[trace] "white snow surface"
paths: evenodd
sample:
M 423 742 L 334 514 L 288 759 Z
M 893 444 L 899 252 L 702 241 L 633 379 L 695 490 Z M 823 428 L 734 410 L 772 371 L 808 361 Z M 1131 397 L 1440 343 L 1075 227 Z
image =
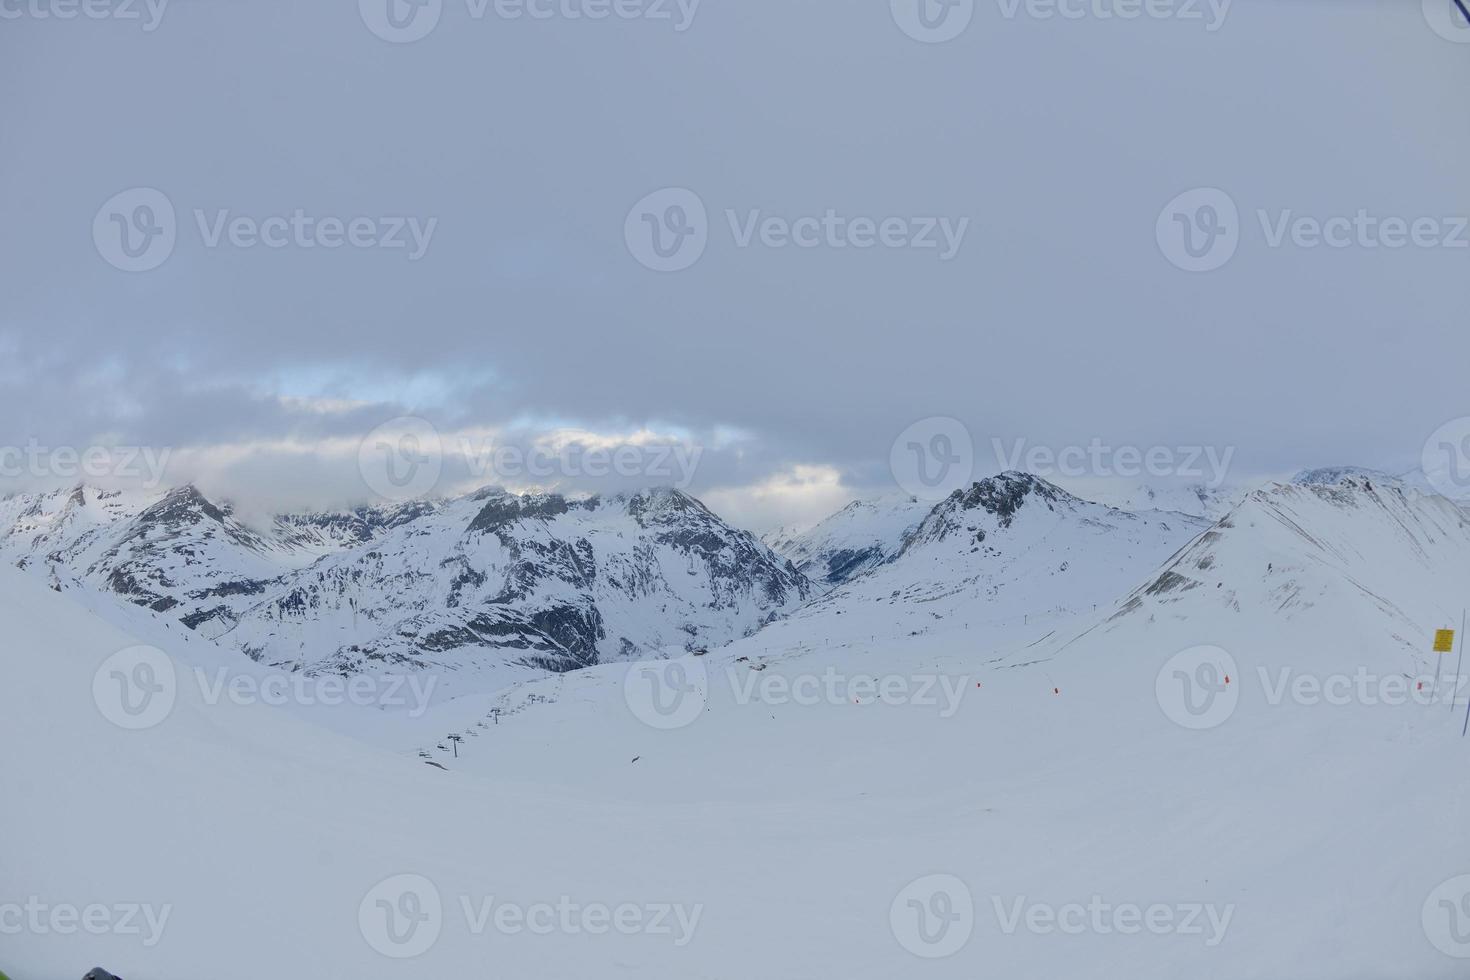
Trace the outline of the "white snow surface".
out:
M 1080 497 L 1130 512 L 1161 511 L 1217 520 L 1236 505 L 1253 486 L 1234 482 L 1215 483 L 1193 480 L 1169 479 L 1146 481 L 1117 477 L 1076 479 L 1058 478 L 1055 482 Z
M 181 676 L 174 710 L 156 727 L 124 732 L 101 715 L 92 688 L 100 666 L 157 622 L 138 609 L 136 630 L 109 625 L 31 577 L 0 569 L 0 613 L 7 624 L 0 720 L 7 755 L 0 902 L 146 904 L 169 913 L 159 942 L 146 947 L 137 935 L 19 931 L 0 944 L 0 966 L 18 980 L 73 980 L 96 962 L 131 980 L 231 980 L 264 976 L 784 978 L 870 977 L 1405 978 L 1449 980 L 1464 969 L 1429 943 L 1420 915 L 1438 885 L 1469 870 L 1463 706 L 1271 700 L 1279 671 L 1319 678 L 1364 671 L 1407 680 L 1429 669 L 1431 631 L 1457 623 L 1470 577 L 1470 529 L 1458 507 L 1410 489 L 1346 482 L 1333 486 L 1274 486 L 1255 493 L 1206 534 L 1057 497 L 1046 487 L 993 486 L 930 516 L 894 561 L 788 619 L 704 656 L 674 660 L 703 694 L 691 723 L 664 731 L 646 724 L 628 697 L 647 665 L 608 664 L 435 705 L 397 745 L 329 732 L 335 710 L 206 703 L 192 667 L 265 670 L 207 642 L 161 629 L 143 638 L 167 649 Z M 675 905 L 699 915 L 689 935 L 477 930 L 474 914 L 491 895 L 495 904 Z M 897 939 L 889 914 L 912 881 L 941 873 L 963 881 L 974 902 L 970 939 L 945 959 L 918 959 Z M 444 903 L 437 940 L 416 958 L 391 960 L 374 950 L 358 918 L 382 880 L 406 873 L 427 877 Z M 1200 643 L 1220 646 L 1235 659 L 1238 705 L 1217 727 L 1192 731 L 1175 722 L 1157 688 L 1173 656 Z M 1016 904 L 1063 909 L 1091 904 L 1211 908 L 1226 927 L 1164 934 L 1003 928 Z M 783 697 L 781 683 L 829 677 L 940 681 L 937 704 L 893 701 L 851 683 L 812 704 Z M 882 601 L 906 566 L 919 584 L 906 603 Z M 1067 610 L 1039 622 L 1007 614 L 1033 601 Z M 1153 561 L 1092 613 L 1090 595 Z M 963 587 L 938 587 L 953 572 L 969 577 Z M 446 735 L 466 735 L 455 759 Z

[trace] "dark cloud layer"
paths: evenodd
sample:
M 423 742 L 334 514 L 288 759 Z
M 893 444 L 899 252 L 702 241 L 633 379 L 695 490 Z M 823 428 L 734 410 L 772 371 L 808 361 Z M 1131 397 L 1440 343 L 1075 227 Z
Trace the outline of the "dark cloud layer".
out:
M 1418 2 L 1236 0 L 1217 30 L 1182 18 L 1099 19 L 1120 2 L 1063 3 L 1082 18 L 1036 18 L 1002 0 L 979 0 L 969 30 L 943 45 L 907 38 L 883 1 L 704 0 L 686 31 L 666 21 L 473 18 L 465 0 L 444 0 L 440 24 L 423 40 L 399 45 L 375 37 L 352 4 L 236 4 L 174 0 L 151 32 L 130 21 L 17 17 L 0 33 L 0 78 L 9 93 L 0 130 L 2 443 L 120 441 L 206 451 L 212 446 L 350 441 L 397 414 L 417 414 L 443 427 L 679 432 L 709 443 L 695 489 L 716 491 L 790 477 L 793 466 L 827 467 L 855 492 L 883 485 L 893 436 L 927 415 L 963 419 L 987 458 L 991 437 L 1041 444 L 1232 445 L 1249 473 L 1347 461 L 1406 469 L 1439 423 L 1465 414 L 1467 249 L 1271 246 L 1257 215 L 1443 217 L 1470 214 L 1463 94 L 1470 86 L 1470 47 L 1438 36 Z M 725 211 L 741 220 L 760 215 L 970 219 L 961 249 L 947 262 L 928 249 L 739 246 Z M 195 218 L 288 216 L 299 209 L 310 218 L 437 219 L 421 259 L 390 248 L 208 247 Z M 1163 256 L 1154 229 L 1166 201 L 1194 187 L 1223 188 L 1240 208 L 1242 239 L 1234 259 L 1216 272 L 1184 273 Z M 656 274 L 633 260 L 623 236 L 633 202 L 662 187 L 691 188 L 709 209 L 709 247 L 689 270 Z M 178 213 L 178 241 L 168 261 L 150 272 L 119 272 L 93 246 L 92 221 L 106 199 L 133 186 L 161 189 Z M 298 453 L 263 450 L 226 468 L 261 496 L 336 499 L 348 490 Z

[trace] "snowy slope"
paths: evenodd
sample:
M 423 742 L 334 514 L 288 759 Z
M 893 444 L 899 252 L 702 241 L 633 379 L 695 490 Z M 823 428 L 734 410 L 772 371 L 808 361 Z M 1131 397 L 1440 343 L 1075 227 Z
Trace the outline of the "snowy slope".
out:
M 933 504 L 904 494 L 851 502 L 810 529 L 800 532 L 781 531 L 767 537 L 766 542 L 778 553 L 791 560 L 801 572 L 824 587 L 833 588 L 882 563 L 897 553 L 905 537 L 932 510 Z
M 1059 479 L 1057 483 L 1081 498 L 1130 512 L 1158 511 L 1183 514 L 1213 521 L 1222 516 L 1244 496 L 1249 488 L 1230 483 L 1222 485 L 1176 480 L 1141 482 L 1120 478 L 1104 479 Z
M 1422 703 L 1271 701 L 1278 668 L 1321 680 L 1360 669 L 1412 677 L 1450 594 L 1464 594 L 1470 545 L 1455 513 L 1441 501 L 1373 486 L 1269 488 L 1179 554 L 1140 578 L 1143 601 L 1104 608 L 1077 629 L 950 614 L 914 635 L 890 625 L 894 609 L 840 596 L 718 651 L 656 665 L 601 665 L 529 684 L 476 705 L 473 698 L 436 705 L 427 721 L 438 734 L 421 747 L 470 793 L 486 782 L 517 802 L 497 807 L 462 837 L 450 817 L 426 845 L 459 861 L 431 873 L 442 892 L 521 894 L 526 852 L 555 861 L 552 892 L 588 897 L 627 875 L 621 894 L 704 904 L 702 923 L 683 953 L 651 946 L 616 962 L 636 976 L 889 976 L 1270 977 L 1334 980 L 1350 976 L 1451 980 L 1462 968 L 1439 949 L 1445 884 L 1470 871 L 1460 840 L 1470 811 L 1458 712 Z M 962 495 L 887 569 L 936 549 L 955 561 L 983 559 L 951 547 L 982 529 L 997 549 L 1009 533 L 1031 548 L 1095 511 L 1018 478 Z M 402 976 L 439 976 L 490 950 L 509 975 L 595 975 L 616 954 L 585 936 L 475 936 L 454 915 L 426 958 L 400 964 Z M 1207 642 L 1232 654 L 1231 684 L 1243 689 L 1232 713 L 1196 730 L 1168 695 L 1180 653 Z M 962 940 L 945 959 L 920 959 L 909 899 L 934 912 L 962 909 Z M 695 711 L 668 726 L 636 693 L 670 666 L 691 688 Z M 1130 907 L 1198 918 L 1157 934 L 1087 910 Z M 503 819 L 516 820 L 516 853 L 484 863 Z M 522 796 L 545 792 L 562 810 L 543 825 Z M 1150 594 L 1152 585 L 1189 567 L 1201 585 Z M 995 612 L 983 590 L 931 599 Z M 1039 925 L 1009 926 L 1018 906 Z M 605 826 L 567 825 L 595 811 Z M 838 621 L 864 619 L 862 637 Z M 1124 532 L 1094 529 L 1094 544 Z M 444 737 L 461 734 L 458 759 Z M 940 902 L 933 875 L 948 876 Z M 1058 914 L 1081 928 L 1056 928 Z
M 7 893 L 47 908 L 147 906 L 160 930 L 59 933 L 45 924 L 5 934 L 0 967 L 16 978 L 73 979 L 97 962 L 126 977 L 229 980 L 279 975 L 435 978 L 494 972 L 507 976 L 974 978 L 1382 977 L 1446 980 L 1463 975 L 1448 924 L 1470 861 L 1461 845 L 1470 809 L 1458 710 L 1361 698 L 1338 704 L 1270 698 L 1279 668 L 1319 680 L 1363 670 L 1406 679 L 1427 667 L 1429 634 L 1462 604 L 1470 574 L 1470 530 L 1446 501 L 1375 482 L 1266 488 L 1145 576 L 1127 598 L 1069 629 L 1008 621 L 985 590 L 987 561 L 1035 572 L 1001 586 L 1002 596 L 1082 596 L 1053 562 L 1089 544 L 1102 570 L 1165 535 L 1153 520 L 1105 511 L 1018 476 L 977 486 L 941 506 L 897 558 L 799 615 L 707 655 L 653 664 L 606 664 L 529 683 L 502 695 L 437 702 L 422 720 L 431 767 L 407 743 L 390 753 L 322 731 L 281 709 L 210 701 L 190 670 L 228 656 L 201 640 L 157 635 L 177 669 L 176 704 L 157 725 L 129 732 L 114 725 L 112 656 L 138 642 L 29 577 L 0 569 L 0 608 L 9 641 L 0 648 L 0 728 L 13 804 L 0 809 L 3 867 Z M 911 605 L 947 611 L 913 634 L 858 588 L 908 564 L 980 573 L 965 589 L 913 596 Z M 1229 710 L 1196 729 L 1170 696 L 1181 652 L 1204 642 L 1231 654 Z M 555 910 L 623 906 L 650 927 L 595 933 Z M 672 717 L 639 694 L 672 666 L 687 685 Z M 529 908 L 549 929 L 514 927 Z M 680 909 L 669 913 L 655 932 L 646 909 Z
M 305 551 L 316 557 L 335 553 L 368 543 L 390 530 L 432 513 L 444 503 L 439 500 L 416 500 L 378 507 L 360 507 L 344 512 L 323 512 L 277 515 L 271 533 L 290 548 Z
M 1333 482 L 1278 484 L 1253 492 L 1240 505 L 1127 598 L 1103 631 L 1121 630 L 1143 620 L 1152 627 L 1173 621 L 1192 629 L 1214 629 L 1216 624 L 1258 623 L 1277 631 L 1343 631 L 1354 649 L 1371 648 L 1383 659 L 1379 666 L 1411 672 L 1431 661 L 1428 638 L 1433 628 L 1458 626 L 1470 573 L 1470 518 L 1448 499 L 1419 491 L 1391 478 L 1343 474 Z

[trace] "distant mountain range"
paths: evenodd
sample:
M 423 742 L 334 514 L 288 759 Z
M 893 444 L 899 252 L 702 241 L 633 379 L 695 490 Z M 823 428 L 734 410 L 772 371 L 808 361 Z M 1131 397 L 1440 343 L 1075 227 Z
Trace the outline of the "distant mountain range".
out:
M 249 528 L 191 486 L 156 494 L 131 494 L 81 487 L 66 492 L 13 496 L 0 503 L 0 557 L 63 588 L 83 587 L 144 608 L 265 662 L 314 671 L 350 672 L 388 664 L 562 671 L 612 658 L 651 655 L 668 646 L 690 649 L 723 644 L 802 604 L 814 591 L 806 577 L 748 533 L 728 526 L 691 496 L 667 489 L 607 498 L 570 499 L 554 495 L 518 496 L 491 489 L 457 499 L 426 501 L 340 513 L 281 516 L 266 529 Z
M 1424 508 L 1458 530 L 1459 507 L 1389 476 L 1351 466 L 1303 472 L 1290 483 L 1251 493 L 1231 510 L 1225 493 L 1187 492 L 1200 514 L 1148 506 L 1132 511 L 1082 499 L 1034 475 L 1010 472 L 977 482 L 934 505 L 900 495 L 853 502 L 806 532 L 770 534 L 764 542 L 728 524 L 694 498 L 673 489 L 580 498 L 487 489 L 469 495 L 328 513 L 286 514 L 252 527 L 192 486 L 150 493 L 91 488 L 11 496 L 0 502 L 0 559 L 44 578 L 57 590 L 81 589 L 137 607 L 257 661 L 309 672 L 349 673 L 432 667 L 482 677 L 483 684 L 615 661 L 721 646 L 777 621 L 824 622 L 830 635 L 878 630 L 871 616 L 891 619 L 881 630 L 920 633 L 946 617 L 981 619 L 1109 608 L 1123 595 L 1134 610 L 1199 587 L 1199 573 L 1219 556 L 1193 553 L 1225 537 L 1238 540 L 1242 513 L 1289 523 L 1270 501 L 1331 502 L 1348 516 L 1378 515 L 1383 507 L 1411 508 L 1394 526 L 1412 527 Z M 1272 576 L 1290 565 L 1264 557 Z M 1344 552 L 1357 531 L 1343 525 Z

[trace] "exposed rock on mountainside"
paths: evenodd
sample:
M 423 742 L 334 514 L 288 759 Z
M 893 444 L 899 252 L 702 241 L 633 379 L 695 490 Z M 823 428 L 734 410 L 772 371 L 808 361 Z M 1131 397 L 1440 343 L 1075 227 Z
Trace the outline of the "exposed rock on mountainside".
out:
M 265 531 L 252 530 L 191 486 L 151 495 L 126 495 L 80 487 L 62 494 L 16 496 L 3 501 L 0 555 L 11 563 L 112 595 L 152 610 L 260 660 L 316 671 L 352 672 L 383 665 L 529 668 L 561 672 L 614 658 L 725 643 L 800 605 L 813 591 L 806 577 L 747 533 L 730 527 L 695 499 L 675 490 L 655 490 L 617 497 L 573 499 L 547 494 L 519 496 L 492 488 L 453 501 L 425 501 L 340 513 L 279 515 Z

